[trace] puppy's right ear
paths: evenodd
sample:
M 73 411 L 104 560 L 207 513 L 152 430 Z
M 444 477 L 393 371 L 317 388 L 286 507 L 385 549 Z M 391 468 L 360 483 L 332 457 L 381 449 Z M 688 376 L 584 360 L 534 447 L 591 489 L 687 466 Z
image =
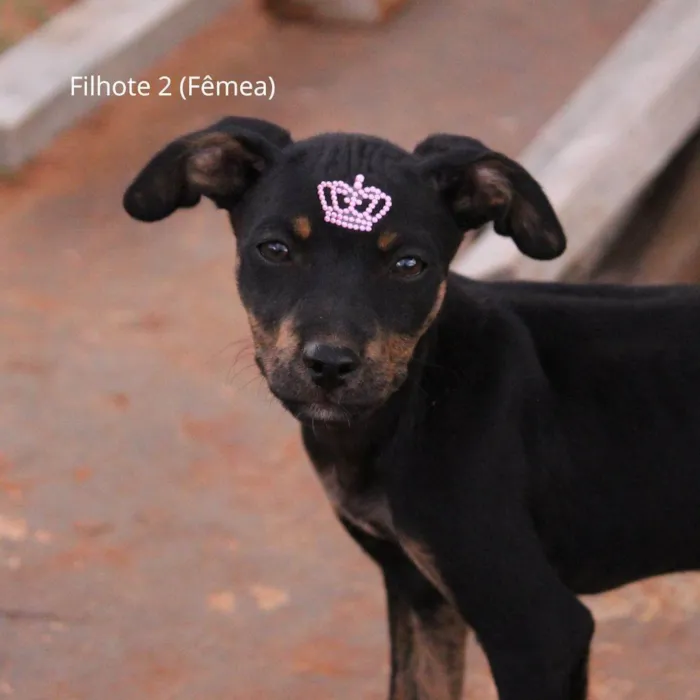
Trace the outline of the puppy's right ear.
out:
M 240 117 L 227 117 L 207 128 L 181 137 L 172 142 L 155 155 L 136 177 L 124 194 L 123 205 L 128 215 L 140 221 L 153 222 L 164 219 L 177 209 L 195 206 L 203 196 L 210 198 L 219 208 L 232 208 L 276 159 L 284 148 L 292 143 L 291 135 L 284 129 L 267 121 Z
M 550 260 L 562 255 L 566 248 L 566 237 L 556 213 L 539 183 L 518 163 L 473 138 L 449 134 L 434 134 L 418 144 L 414 150 L 423 171 L 427 174 L 443 200 L 457 225 L 464 231 L 481 229 L 487 222 L 493 222 L 494 231 L 500 235 L 510 237 L 521 252 L 536 260 Z

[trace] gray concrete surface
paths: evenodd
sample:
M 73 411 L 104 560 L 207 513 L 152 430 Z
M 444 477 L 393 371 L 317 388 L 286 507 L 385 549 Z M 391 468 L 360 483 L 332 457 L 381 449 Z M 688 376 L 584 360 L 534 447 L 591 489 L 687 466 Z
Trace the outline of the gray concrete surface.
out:
M 700 124 L 700 4 L 695 0 L 654 0 L 526 149 L 520 159 L 538 179 L 550 198 L 568 235 L 567 251 L 556 260 L 544 263 L 524 258 L 508 238 L 485 236 L 456 262 L 455 269 L 465 275 L 478 277 L 504 273 L 513 278 L 546 281 L 569 278 L 574 269 L 579 274 L 594 267 L 614 239 L 619 221 Z
M 0 53 L 0 168 L 7 170 L 15 169 L 40 151 L 54 136 L 99 105 L 111 94 L 119 94 L 123 88 L 116 81 L 128 81 L 233 5 L 237 0 L 147 0 L 79 0 L 11 49 Z M 145 94 L 146 86 L 126 85 L 126 93 Z M 156 93 L 166 86 L 155 80 L 150 92 Z M 94 76 L 99 81 L 77 80 L 81 76 Z

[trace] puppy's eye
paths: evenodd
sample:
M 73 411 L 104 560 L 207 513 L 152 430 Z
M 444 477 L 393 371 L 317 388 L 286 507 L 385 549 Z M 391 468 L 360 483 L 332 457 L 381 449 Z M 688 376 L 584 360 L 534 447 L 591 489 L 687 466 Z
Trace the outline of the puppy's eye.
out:
M 395 275 L 404 278 L 414 278 L 420 275 L 426 267 L 426 263 L 416 256 L 406 256 L 396 261 L 393 266 L 392 271 Z
M 269 241 L 261 244 L 257 247 L 260 254 L 263 258 L 270 262 L 279 263 L 287 262 L 290 258 L 290 251 L 287 245 L 278 241 Z

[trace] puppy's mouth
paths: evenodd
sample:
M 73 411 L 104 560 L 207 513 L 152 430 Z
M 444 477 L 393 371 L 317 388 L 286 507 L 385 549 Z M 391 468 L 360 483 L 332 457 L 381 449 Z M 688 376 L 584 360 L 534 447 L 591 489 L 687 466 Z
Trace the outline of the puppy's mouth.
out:
M 313 426 L 321 424 L 331 426 L 350 426 L 372 414 L 377 409 L 377 404 L 340 404 L 327 401 L 303 401 L 279 399 L 285 408 L 298 420 L 303 424 Z

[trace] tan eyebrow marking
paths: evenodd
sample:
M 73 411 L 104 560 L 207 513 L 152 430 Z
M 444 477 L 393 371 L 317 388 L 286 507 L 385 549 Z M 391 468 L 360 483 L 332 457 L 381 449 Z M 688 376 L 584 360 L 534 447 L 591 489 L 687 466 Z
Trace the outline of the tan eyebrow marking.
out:
M 299 216 L 294 219 L 293 224 L 294 231 L 297 236 L 304 240 L 308 239 L 311 234 L 311 223 L 308 217 L 304 216 Z
M 378 245 L 379 249 L 386 252 L 393 243 L 397 239 L 398 235 L 396 232 L 386 231 L 381 233 L 378 239 Z

